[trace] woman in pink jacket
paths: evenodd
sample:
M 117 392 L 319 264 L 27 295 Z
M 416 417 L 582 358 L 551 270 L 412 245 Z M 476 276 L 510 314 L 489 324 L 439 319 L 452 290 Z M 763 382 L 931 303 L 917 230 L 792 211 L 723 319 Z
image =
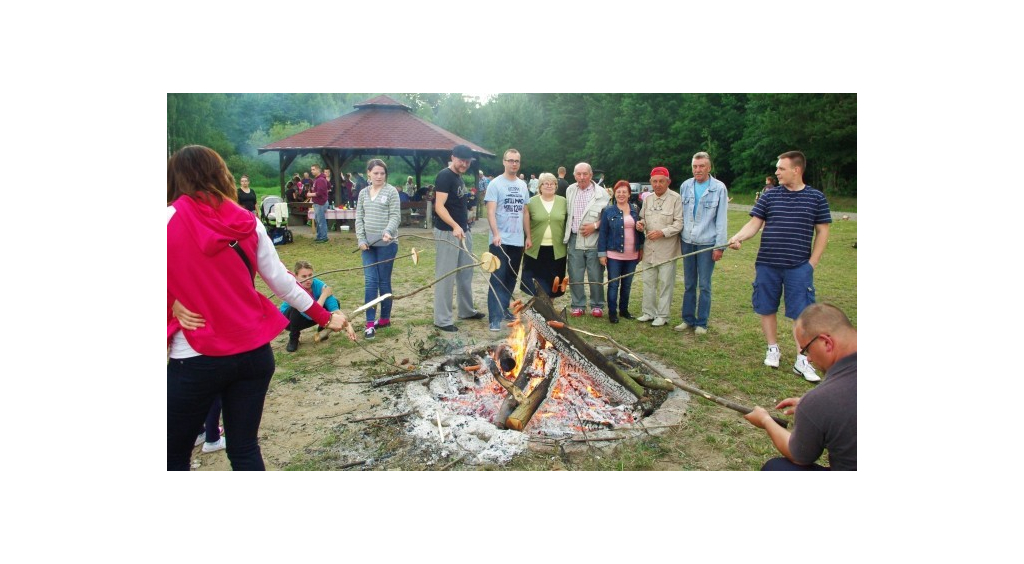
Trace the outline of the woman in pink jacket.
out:
M 305 292 L 283 266 L 262 224 L 252 214 L 238 205 L 234 179 L 221 157 L 210 148 L 189 145 L 176 152 L 168 161 L 167 216 L 167 317 L 169 356 L 167 371 L 167 470 L 189 470 L 196 429 L 200 428 L 216 395 L 222 398 L 224 427 L 233 439 L 227 443 L 227 455 L 234 470 L 265 470 L 257 438 L 265 397 L 275 366 L 270 343 L 289 323 L 269 299 L 255 289 L 254 276 L 257 271 L 276 295 L 321 324 L 337 331 L 345 328 L 353 341 L 356 335 L 343 312 L 328 313 Z

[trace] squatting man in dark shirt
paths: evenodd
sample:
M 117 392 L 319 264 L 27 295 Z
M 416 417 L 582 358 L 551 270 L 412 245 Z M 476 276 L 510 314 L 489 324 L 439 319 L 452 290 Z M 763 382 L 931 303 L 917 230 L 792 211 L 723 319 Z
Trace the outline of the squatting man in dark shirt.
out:
M 791 433 L 776 423 L 762 407 L 756 407 L 744 417 L 757 427 L 765 429 L 775 446 L 785 458 L 770 459 L 762 470 L 857 470 L 857 332 L 843 312 L 834 306 L 817 302 L 806 307 L 796 321 L 793 330 L 794 339 L 801 347 L 801 354 L 805 354 L 818 366 L 827 371 L 823 382 L 800 398 L 787 398 L 778 403 L 777 409 L 787 408 L 785 414 L 794 415 L 794 427 Z M 829 468 L 814 464 L 824 450 L 828 450 Z

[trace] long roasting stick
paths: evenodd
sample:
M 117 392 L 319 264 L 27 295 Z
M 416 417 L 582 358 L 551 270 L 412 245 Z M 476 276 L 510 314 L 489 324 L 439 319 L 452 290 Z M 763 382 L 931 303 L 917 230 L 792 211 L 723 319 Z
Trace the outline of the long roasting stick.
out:
M 652 264 L 646 267 L 638 268 L 634 273 L 625 274 L 615 278 L 611 278 L 599 284 L 606 285 L 614 281 L 620 280 L 627 277 L 641 274 L 644 270 L 681 259 L 706 252 L 728 248 L 730 244 L 725 244 L 718 246 L 712 247 L 677 256 L 658 263 Z M 589 285 L 591 282 L 569 282 L 569 285 Z
M 610 337 L 573 328 L 559 321 L 548 321 L 547 324 L 553 327 L 564 328 L 591 336 L 606 339 L 651 370 L 666 381 L 679 388 L 702 397 L 708 400 L 745 415 L 753 411 L 753 408 L 738 404 L 706 392 L 688 384 L 677 382 L 668 377 L 658 369 L 626 347 L 620 344 Z M 784 428 L 788 428 L 790 422 L 775 416 L 771 416 L 774 421 Z

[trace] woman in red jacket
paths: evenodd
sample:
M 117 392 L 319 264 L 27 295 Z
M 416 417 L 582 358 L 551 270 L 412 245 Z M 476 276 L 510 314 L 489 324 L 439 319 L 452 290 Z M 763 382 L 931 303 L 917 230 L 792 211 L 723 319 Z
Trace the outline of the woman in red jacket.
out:
M 196 429 L 200 428 L 215 396 L 222 396 L 224 429 L 231 432 L 226 452 L 234 470 L 265 470 L 257 438 L 266 393 L 275 367 L 270 343 L 289 323 L 271 301 L 256 290 L 253 279 L 257 271 L 276 295 L 320 324 L 336 331 L 346 328 L 349 338 L 355 341 L 355 332 L 342 312 L 329 313 L 298 285 L 281 262 L 263 226 L 252 213 L 239 206 L 233 177 L 221 157 L 209 148 L 193 145 L 182 148 L 168 160 L 167 307 L 169 359 L 167 369 L 167 470 L 189 470 Z

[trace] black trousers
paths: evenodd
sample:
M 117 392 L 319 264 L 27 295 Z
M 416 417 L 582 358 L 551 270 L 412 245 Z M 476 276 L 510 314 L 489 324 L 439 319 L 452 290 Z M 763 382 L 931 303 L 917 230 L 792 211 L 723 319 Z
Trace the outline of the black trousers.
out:
M 313 326 L 315 322 L 303 316 L 301 312 L 292 306 L 288 311 L 289 324 L 286 328 L 289 332 L 289 338 L 296 341 L 299 339 L 299 335 L 302 330 Z

